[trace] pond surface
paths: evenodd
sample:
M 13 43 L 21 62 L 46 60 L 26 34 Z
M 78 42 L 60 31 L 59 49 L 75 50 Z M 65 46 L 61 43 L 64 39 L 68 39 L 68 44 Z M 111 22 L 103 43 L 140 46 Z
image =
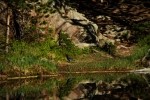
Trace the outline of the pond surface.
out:
M 30 79 L 14 80 L 0 81 L 0 100 L 150 100 L 150 74 L 145 74 L 117 73 L 105 73 L 101 74 L 82 74 L 78 75 L 74 74 L 69 75 L 65 75 L 58 77 L 50 78 Z

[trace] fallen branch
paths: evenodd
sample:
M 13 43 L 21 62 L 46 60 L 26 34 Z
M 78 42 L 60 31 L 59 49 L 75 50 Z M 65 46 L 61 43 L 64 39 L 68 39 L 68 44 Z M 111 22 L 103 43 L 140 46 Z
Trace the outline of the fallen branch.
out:
M 88 74 L 101 73 L 130 73 L 132 71 L 86 71 L 74 72 L 62 71 L 58 73 L 61 74 Z

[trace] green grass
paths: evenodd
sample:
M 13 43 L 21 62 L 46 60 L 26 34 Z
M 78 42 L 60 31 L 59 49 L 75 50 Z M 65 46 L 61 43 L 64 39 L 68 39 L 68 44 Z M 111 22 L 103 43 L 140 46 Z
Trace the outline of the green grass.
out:
M 93 70 L 126 70 L 131 69 L 129 70 L 136 69 L 142 67 L 140 64 L 140 62 L 137 63 L 138 60 L 139 62 L 141 58 L 142 59 L 147 52 L 149 48 L 150 50 L 150 36 L 145 36 L 147 37 L 140 38 L 138 41 L 138 42 L 135 47 L 132 54 L 129 56 L 123 57 L 107 58 L 106 56 L 106 59 L 101 58 L 101 59 L 91 62 L 83 62 L 76 64 L 72 65 L 74 66 L 69 67 L 69 71 L 76 71 Z M 95 59 L 97 59 L 96 57 Z
M 9 69 L 10 66 L 15 67 L 13 66 L 23 69 L 27 69 L 37 66 L 42 67 L 48 70 L 49 71 L 53 71 L 57 70 L 55 64 L 50 60 L 52 59 L 48 58 L 48 54 L 50 51 L 50 46 L 49 48 L 50 43 L 48 41 L 47 45 L 46 43 L 28 43 L 24 41 L 14 41 L 12 44 L 11 50 L 10 51 L 7 55 L 7 59 L 6 59 L 8 63 L 8 64 L 4 66 Z
M 126 58 L 122 58 L 120 59 L 118 58 L 116 59 L 109 58 L 103 61 L 97 62 L 99 61 L 94 62 L 84 63 L 86 62 L 74 65 L 74 67 L 70 67 L 70 71 L 76 71 L 74 70 L 78 71 L 82 71 L 86 70 L 84 71 L 88 70 L 86 71 L 91 70 L 91 71 L 94 70 L 94 71 L 101 70 L 99 71 L 106 70 L 111 70 L 113 71 L 118 70 L 122 70 L 135 69 L 136 67 L 132 62 L 132 61 Z
M 41 69 L 54 72 L 57 71 L 56 64 L 57 62 L 62 61 L 67 61 L 66 59 L 66 55 L 68 55 L 72 57 L 73 58 L 78 59 L 78 56 L 83 54 L 87 54 L 91 53 L 93 48 L 80 49 L 78 48 L 72 43 L 70 38 L 68 38 L 68 35 L 63 32 L 59 35 L 59 40 L 54 40 L 48 33 L 46 36 L 39 34 L 33 34 L 36 29 L 36 27 L 31 27 L 33 28 L 29 28 L 27 36 L 22 39 L 24 40 L 18 41 L 16 40 L 11 43 L 10 47 L 9 52 L 5 57 L 4 53 L 0 58 L 1 62 L 0 63 L 0 70 L 4 70 L 3 69 L 8 70 L 12 68 L 16 67 L 21 70 L 23 70 L 40 69 L 35 71 L 40 71 Z M 99 61 L 98 60 L 91 62 L 89 62 L 85 63 L 85 62 L 73 65 L 73 67 L 69 67 L 68 71 L 88 70 L 98 70 L 96 69 L 102 70 L 100 69 L 107 70 L 116 70 L 133 69 L 137 68 L 138 65 L 136 65 L 135 61 L 141 59 L 147 52 L 147 51 L 150 47 L 150 36 L 146 35 L 148 36 L 144 36 L 140 39 L 139 39 L 135 49 L 134 50 L 132 55 L 131 56 L 116 58 L 109 58 L 103 59 Z M 106 48 L 106 52 L 110 53 L 110 54 L 114 53 L 115 47 L 110 47 L 106 45 L 105 50 Z M 40 41 L 43 37 L 45 41 Z M 150 24 L 143 24 L 147 26 Z M 83 60 L 85 59 L 80 59 Z
M 9 63 L 8 65 L 15 66 L 16 66 L 23 69 L 31 69 L 32 67 L 39 66 L 39 68 L 44 68 L 47 70 L 52 71 L 56 71 L 57 69 L 54 63 L 56 62 L 54 61 L 65 60 L 65 54 L 67 54 L 74 57 L 76 56 L 76 57 L 81 54 L 91 52 L 90 49 L 82 49 L 84 50 L 79 49 L 72 44 L 70 40 L 68 40 L 66 35 L 65 34 L 63 38 L 62 36 L 62 43 L 65 44 L 64 47 L 60 46 L 58 46 L 57 42 L 50 38 L 45 41 L 41 42 L 27 43 L 24 41 L 17 41 L 13 42 L 12 47 L 11 54 L 10 52 L 7 56 L 7 59 Z M 136 66 L 138 66 L 135 61 L 140 59 L 146 54 L 148 49 L 150 48 L 149 44 L 150 40 L 150 36 L 148 36 L 142 39 L 139 39 L 139 41 L 132 55 L 131 56 L 116 58 L 106 58 L 105 60 L 99 61 L 89 62 L 85 63 L 85 62 L 73 65 L 75 67 L 68 67 L 68 71 L 74 71 L 98 70 L 123 70 L 134 69 L 139 68 Z
M 143 22 L 136 24 L 133 25 L 133 29 L 138 31 L 143 32 L 146 30 L 149 30 L 150 26 L 150 21 L 145 21 L 147 22 Z
M 37 37 L 36 40 L 32 41 L 28 41 L 26 39 L 28 38 L 24 38 L 24 39 L 20 41 L 16 40 L 12 41 L 9 51 L 9 53 L 7 53 L 5 59 L 4 57 L 2 58 L 6 61 L 2 63 L 1 62 L 0 69 L 4 69 L 7 70 L 7 74 L 9 74 L 9 72 L 8 70 L 14 71 L 14 73 L 16 68 L 17 70 L 15 71 L 20 71 L 25 73 L 26 70 L 29 73 L 34 73 L 36 74 L 39 70 L 39 74 L 41 70 L 46 72 L 50 71 L 51 72 L 56 72 L 57 70 L 56 63 L 59 61 L 67 61 L 66 58 L 66 54 L 72 57 L 74 57 L 81 54 L 90 52 L 90 50 L 88 49 L 80 49 L 74 46 L 74 45 L 68 37 L 67 35 L 62 33 L 61 37 L 60 38 L 61 42 L 66 45 L 58 45 L 58 41 L 55 41 L 54 39 L 47 35 L 44 37 L 43 35 L 44 41 L 37 41 L 42 37 Z M 37 71 L 37 72 L 33 72 L 33 71 Z M 30 40 L 29 38 L 31 37 L 28 37 L 29 40 Z M 31 39 L 33 38 L 32 36 Z M 15 70 L 12 70 L 13 69 Z

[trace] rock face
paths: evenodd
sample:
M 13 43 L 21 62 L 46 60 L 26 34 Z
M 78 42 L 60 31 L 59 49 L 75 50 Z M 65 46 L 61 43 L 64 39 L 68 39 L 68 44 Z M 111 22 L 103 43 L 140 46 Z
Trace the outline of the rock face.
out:
M 68 34 L 71 39 L 76 46 L 81 47 L 94 46 L 94 45 L 90 43 L 92 43 L 96 44 L 98 41 L 97 33 L 98 27 L 96 24 L 90 21 L 85 17 L 84 16 L 83 14 L 77 12 L 77 11 L 70 9 L 66 15 L 61 16 L 61 14 L 57 13 L 57 12 L 53 14 L 51 14 L 51 18 L 49 18 L 53 20 L 50 23 L 51 26 L 56 28 L 54 29 L 56 32 L 55 34 L 57 35 L 58 34 L 62 31 L 63 31 L 67 34 Z M 87 45 L 85 44 L 88 43 Z
M 61 1 L 57 0 L 53 2 L 49 2 L 48 0 L 39 0 L 38 2 L 34 2 L 26 1 L 27 4 L 33 7 L 34 8 L 28 9 L 28 19 L 25 15 L 24 18 L 25 22 L 21 22 L 34 29 L 36 26 L 36 33 L 45 34 L 51 33 L 51 37 L 53 37 L 53 39 L 57 41 L 59 38 L 59 34 L 62 32 L 66 33 L 76 46 L 82 48 L 86 47 L 95 46 L 103 47 L 107 44 L 115 45 L 122 42 L 127 41 L 129 40 L 132 35 L 132 33 L 129 28 L 133 23 L 142 21 L 147 20 L 150 18 L 149 13 L 149 9 L 145 4 L 146 1 L 143 2 L 139 1 L 132 1 L 118 0 L 114 2 L 110 0 L 83 0 L 69 1 L 73 3 L 69 7 L 66 1 Z M 0 27 L 5 27 L 4 25 L 0 24 Z M 1 1 L 0 5 L 5 6 Z M 0 17 L 0 18 L 4 18 L 5 17 L 1 17 L 2 15 L 1 13 Z M 85 9 L 80 9 L 82 8 L 87 8 Z
M 125 42 L 123 41 L 128 41 L 132 35 L 132 32 L 125 26 L 121 26 L 115 23 L 114 22 L 114 18 L 110 16 L 105 15 L 101 15 L 95 14 L 97 15 L 90 18 L 89 17 L 90 15 L 85 17 L 86 13 L 80 13 L 74 9 L 70 8 L 71 7 L 66 7 L 66 11 L 65 9 L 59 11 L 61 16 L 64 20 L 65 21 L 67 21 L 68 22 L 64 24 L 62 28 L 62 30 L 66 32 L 71 38 L 75 44 L 77 46 L 81 48 L 81 47 L 96 46 L 103 47 L 106 45 L 115 45 L 118 43 Z M 101 1 L 102 5 L 105 2 L 107 2 L 107 0 L 105 1 Z M 90 22 L 91 27 L 89 28 L 88 26 Z M 86 3 L 90 3 L 88 2 L 84 2 L 84 4 Z M 77 5 L 77 8 L 80 12 L 80 8 L 79 10 Z M 67 30 L 66 27 L 66 26 L 68 26 Z M 92 2 L 90 5 L 93 4 Z M 91 12 L 95 12 L 93 11 L 91 11 Z M 90 8 L 89 10 L 90 12 Z M 68 23 L 69 21 L 69 25 Z
M 69 7 L 67 7 L 67 12 L 62 8 L 59 12 L 55 4 L 56 3 L 48 2 L 48 0 L 39 0 L 38 2 L 34 2 L 26 1 L 26 4 L 29 5 L 30 10 L 29 8 L 26 12 L 18 13 L 16 14 L 23 14 L 22 16 L 18 15 L 17 18 L 18 21 L 20 21 L 20 19 L 23 19 L 21 23 L 25 30 L 29 30 L 36 29 L 33 33 L 33 31 L 29 32 L 35 34 L 49 34 L 49 32 L 51 36 L 54 40 L 58 41 L 59 37 L 59 35 L 62 32 L 66 33 L 75 45 L 81 48 L 92 46 L 96 46 L 99 40 L 97 35 L 98 27 L 96 24 L 86 18 L 84 15 Z M 0 33 L 3 35 L 5 33 L 6 25 L 6 12 L 0 14 L 0 21 L 1 19 L 0 28 Z M 1 7 L 0 11 L 3 12 L 3 7 L 4 9 L 6 8 L 6 4 L 5 3 L 1 1 L 0 3 Z M 54 9 L 52 9 L 48 6 L 50 6 Z M 29 28 L 27 29 L 25 29 L 25 28 Z M 31 5 L 31 9 L 30 7 Z
M 97 30 L 98 30 L 98 26 L 94 23 L 88 20 L 83 14 L 79 13 L 75 10 L 70 9 L 67 11 L 69 12 L 64 15 L 64 13 L 62 9 L 61 13 L 56 12 L 48 15 L 50 16 L 46 18 L 43 18 L 43 17 L 39 19 L 39 22 L 47 22 L 47 23 L 43 25 L 39 24 L 36 26 L 39 27 L 41 29 L 46 28 L 44 27 L 51 28 L 53 31 L 51 35 L 55 38 L 53 39 L 58 40 L 59 36 L 59 35 L 62 32 L 66 33 L 75 45 L 82 48 L 91 46 L 95 46 L 98 41 Z M 48 32 L 45 30 L 39 30 L 44 34 Z M 36 14 L 35 14 L 33 15 L 38 15 Z M 33 10 L 32 12 L 34 12 Z
M 100 35 L 100 37 L 104 36 L 107 37 L 107 40 L 110 40 L 115 37 L 115 39 L 112 39 L 118 42 L 123 42 L 127 40 L 131 40 L 132 35 L 136 35 L 130 31 L 134 25 L 150 20 L 150 8 L 146 5 L 149 5 L 149 1 L 145 0 L 114 0 L 116 1 L 110 0 L 87 0 L 89 1 L 83 0 L 74 0 L 76 1 L 72 1 L 71 6 L 76 8 L 78 12 L 85 14 L 86 17 L 90 20 L 91 20 L 97 24 L 99 28 L 99 32 L 103 35 Z M 147 34 L 150 32 L 148 28 L 147 30 L 144 31 L 145 34 Z M 102 41 L 100 45 L 104 44 Z M 84 8 L 86 9 L 83 9 Z
M 85 17 L 85 15 L 80 13 L 73 9 L 69 7 L 68 7 L 66 13 L 64 9 L 59 11 L 59 13 L 57 12 L 50 15 L 50 17 L 48 17 L 46 21 L 50 22 L 49 23 L 49 26 L 53 28 L 55 30 L 54 35 L 54 36 L 57 41 L 58 37 L 58 34 L 62 31 L 69 35 L 70 39 L 72 40 L 75 45 L 81 48 L 92 46 L 98 46 L 102 47 L 107 44 L 115 45 L 116 42 L 120 42 L 129 39 L 131 35 L 131 31 L 129 30 L 125 27 L 121 27 L 117 25 L 107 25 L 104 27 L 99 26 Z M 98 19 L 100 24 L 101 23 L 107 20 L 112 23 L 112 19 L 110 17 L 106 16 L 97 16 L 97 21 Z M 51 21 L 48 21 L 49 20 Z
M 95 18 L 98 21 L 97 24 L 87 18 L 84 14 L 80 13 L 76 10 L 72 8 L 67 6 L 65 7 L 60 7 L 58 10 L 56 6 L 57 3 L 55 1 L 54 5 L 52 2 L 52 7 L 57 10 L 53 13 L 48 13 L 50 12 L 43 13 L 43 11 L 37 12 L 36 9 L 31 9 L 30 14 L 30 15 L 34 20 L 34 18 L 38 18 L 37 21 L 38 21 L 36 25 L 37 28 L 39 33 L 46 34 L 50 32 L 47 30 L 51 29 L 53 30 L 51 34 L 50 34 L 53 38 L 53 39 L 57 41 L 59 38 L 59 34 L 62 32 L 66 33 L 75 45 L 80 48 L 88 47 L 92 46 L 96 46 L 103 47 L 106 45 L 114 45 L 118 42 L 121 42 L 130 37 L 131 33 L 132 32 L 125 27 L 122 27 L 114 24 L 110 25 L 109 24 L 102 27 L 102 26 L 98 24 L 102 24 L 106 21 L 112 23 L 113 21 L 111 18 L 111 17 L 100 15 Z M 40 7 L 36 5 L 35 5 L 38 9 Z

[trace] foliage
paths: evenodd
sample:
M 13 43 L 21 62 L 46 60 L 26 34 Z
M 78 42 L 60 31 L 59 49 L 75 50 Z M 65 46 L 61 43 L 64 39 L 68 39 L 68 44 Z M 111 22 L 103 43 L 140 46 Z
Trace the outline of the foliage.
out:
M 115 45 L 114 45 L 111 43 L 104 43 L 106 44 L 102 47 L 102 51 L 103 50 L 111 55 L 115 55 L 116 49 Z
M 4 53 L 4 50 L 6 45 L 5 45 L 4 41 L 0 41 L 0 53 Z
M 133 25 L 133 29 L 135 29 L 137 31 L 143 32 L 150 29 L 150 22 L 149 21 L 145 21 L 147 22 L 144 22 L 136 24 Z
M 140 39 L 147 37 L 145 36 L 149 35 L 150 29 L 150 21 L 144 21 L 146 22 L 136 23 L 138 24 L 133 24 L 132 29 L 133 27 L 134 32 L 132 41 L 133 40 L 135 40 L 135 42 L 138 42 L 138 39 L 142 38 Z
M 59 57 L 60 55 L 60 58 L 63 58 L 67 56 L 65 55 L 73 56 L 71 57 L 75 57 L 81 54 L 88 53 L 90 52 L 90 49 L 80 49 L 74 45 L 68 35 L 69 34 L 67 34 L 63 32 L 62 32 L 59 37 L 58 42 L 59 42 L 58 45 L 56 44 L 53 46 L 51 46 L 51 50 L 53 53 L 53 51 L 57 54 L 59 54 L 57 56 Z
M 60 45 L 64 52 L 64 54 L 73 55 L 75 54 L 76 50 L 76 48 L 69 37 L 68 36 L 68 35 L 62 32 L 59 37 L 59 41 Z
M 138 42 L 137 46 L 134 51 L 134 53 L 131 58 L 134 60 L 141 59 L 144 57 L 148 50 L 149 48 L 150 50 L 150 44 L 149 46 L 150 42 L 150 36 L 149 35 L 145 37 L 139 39 Z
M 138 42 L 138 46 L 142 47 L 143 46 L 149 46 L 150 42 L 150 35 L 147 35 L 147 36 L 139 38 Z

